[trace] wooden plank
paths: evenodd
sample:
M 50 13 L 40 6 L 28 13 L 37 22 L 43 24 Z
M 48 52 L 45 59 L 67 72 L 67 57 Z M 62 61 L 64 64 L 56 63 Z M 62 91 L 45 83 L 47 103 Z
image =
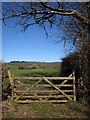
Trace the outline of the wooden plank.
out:
M 13 101 L 14 89 L 14 80 L 11 75 L 10 70 L 8 70 L 8 76 L 10 81 L 12 93 L 12 99 Z
M 35 97 L 42 101 L 43 99 L 38 96 L 36 92 L 34 94 Z
M 72 84 L 54 84 L 55 86 L 60 87 L 72 87 L 74 85 Z M 38 87 L 41 87 L 39 86 L 44 87 L 51 87 L 51 85 L 47 84 L 38 84 Z M 27 84 L 24 84 L 24 87 L 30 87 L 31 85 L 32 84 L 29 85 L 30 84 L 25 85 Z M 23 86 L 16 84 L 14 85 L 18 88 L 19 86 L 19 88 Z
M 42 79 L 42 77 L 14 77 L 15 80 L 38 80 Z
M 64 80 L 60 85 L 64 85 L 68 80 Z
M 64 103 L 68 101 L 69 100 L 45 100 L 41 101 L 37 100 L 18 100 L 17 103 L 30 103 L 34 102 L 38 102 L 42 103 L 40 102 L 49 103 L 49 102 L 56 103 L 63 103 L 64 101 Z
M 75 80 L 75 72 L 73 72 L 73 96 L 75 102 L 76 100 L 76 93 Z
M 16 101 L 26 93 L 24 92 L 27 92 L 37 85 L 40 81 L 41 83 L 41 80 L 40 80 L 35 83 L 29 88 L 27 88 L 27 90 L 22 93 L 21 94 L 19 97 L 17 97 L 15 101 Z
M 74 75 L 72 74 L 71 74 L 67 77 L 72 77 Z
M 39 96 L 24 96 L 21 98 L 62 98 L 66 96 L 63 95 L 45 95 L 47 96 L 41 95 L 37 95 Z M 19 97 L 18 95 L 15 95 L 14 98 Z M 71 97 L 73 97 L 73 95 L 68 95 Z
M 69 96 L 56 86 L 52 83 L 46 78 L 44 76 L 44 80 L 47 82 L 57 90 L 70 100 L 72 100 Z
M 45 77 L 46 79 L 53 80 L 72 80 L 74 78 L 72 77 Z
M 8 75 L 10 82 L 11 86 L 15 85 L 14 84 L 14 82 L 10 72 L 10 70 L 8 70 Z
M 43 78 L 44 77 L 14 77 L 15 80 L 39 80 Z M 53 80 L 65 80 L 65 79 L 69 80 L 73 80 L 73 77 L 45 77 L 46 79 Z
M 40 93 L 44 93 L 42 92 L 46 93 L 45 92 L 51 93 L 49 92 L 55 93 L 59 93 L 59 91 L 55 90 L 30 90 L 30 93 L 35 93 L 33 92 Z M 14 92 L 19 93 L 21 93 L 25 91 L 23 90 L 14 90 Z M 61 90 L 64 92 L 68 93 L 69 92 L 73 92 L 73 90 Z
M 19 83 L 19 88 L 21 86 L 25 86 L 25 84 L 20 81 L 16 81 L 18 82 L 17 86 Z M 15 85 L 14 84 L 14 86 L 15 86 Z

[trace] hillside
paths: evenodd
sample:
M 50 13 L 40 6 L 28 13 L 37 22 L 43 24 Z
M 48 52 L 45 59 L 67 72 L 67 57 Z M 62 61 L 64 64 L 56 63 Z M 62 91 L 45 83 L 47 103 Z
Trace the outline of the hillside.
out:
M 8 68 L 10 69 L 12 74 L 15 76 L 60 76 L 61 67 L 61 63 L 59 62 L 50 62 L 52 63 L 44 62 L 33 62 L 19 61 L 12 61 L 8 63 L 7 64 Z

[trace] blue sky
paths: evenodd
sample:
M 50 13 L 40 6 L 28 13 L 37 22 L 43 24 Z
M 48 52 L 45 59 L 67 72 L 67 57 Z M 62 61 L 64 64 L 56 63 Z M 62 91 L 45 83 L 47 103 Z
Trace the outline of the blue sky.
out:
M 58 62 L 62 60 L 59 60 L 65 56 L 65 51 L 63 43 L 56 43 L 57 39 L 56 35 L 57 36 L 59 36 L 63 34 L 60 30 L 58 34 L 56 28 L 54 28 L 51 32 L 48 28 L 50 35 L 47 40 L 47 38 L 45 32 L 42 28 L 37 25 L 32 26 L 28 28 L 25 32 L 20 32 L 21 28 L 17 26 L 13 26 L 14 22 L 15 24 L 15 18 L 13 21 L 12 19 L 7 22 L 9 26 L 2 25 L 2 60 L 7 61 L 33 61 L 50 62 Z M 60 37 L 59 38 L 60 40 Z
M 49 37 L 48 36 L 48 40 L 47 38 L 44 30 L 38 26 L 34 26 L 36 25 L 30 27 L 30 28 L 25 31 L 27 32 L 20 32 L 20 31 L 19 27 L 15 28 L 8 27 L 4 25 L 3 24 L 2 35 L 2 57 L 4 61 L 20 60 L 23 61 L 21 60 L 28 61 L 36 61 L 49 62 L 53 62 L 60 61 L 60 58 L 64 57 L 65 53 L 64 52 L 63 43 L 61 43 L 57 44 L 55 40 L 54 42 L 54 37 L 53 39 Z M 52 31 L 52 35 L 53 37 L 53 33 Z
M 2 57 L 2 22 L 0 20 L 0 39 L 1 37 L 0 42 L 0 60 Z M 0 9 L 2 9 L 2 4 L 0 2 Z M 0 19 L 2 16 L 1 11 L 0 13 Z

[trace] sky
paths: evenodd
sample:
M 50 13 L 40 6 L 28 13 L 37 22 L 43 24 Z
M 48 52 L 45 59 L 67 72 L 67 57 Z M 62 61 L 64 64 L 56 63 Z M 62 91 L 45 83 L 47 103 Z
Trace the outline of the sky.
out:
M 58 35 L 57 34 L 56 29 L 55 27 L 53 31 L 48 30 L 50 34 L 50 35 L 47 39 L 47 37 L 44 30 L 40 26 L 36 25 L 30 27 L 24 32 L 20 32 L 21 28 L 17 26 L 15 26 L 12 24 L 16 21 L 13 20 L 9 20 L 11 21 L 8 21 L 8 25 L 6 25 L 2 24 L 2 60 L 6 62 L 13 61 L 31 61 L 48 62 L 60 62 L 61 60 L 61 58 L 65 57 L 65 50 L 64 46 L 62 42 L 61 43 L 57 43 L 56 41 Z M 61 32 L 59 32 L 60 35 L 64 34 Z
M 0 39 L 1 37 L 0 42 L 0 58 L 2 58 L 2 22 L 0 20 Z M 2 10 L 2 4 L 0 2 L 0 7 Z M 2 16 L 1 11 L 0 13 L 0 19 Z
M 48 37 L 48 40 L 44 30 L 38 26 L 33 26 L 29 28 L 29 29 L 24 32 L 22 32 L 18 30 L 15 28 L 11 28 L 4 25 L 3 24 L 2 31 L 2 59 L 5 61 L 33 61 L 50 62 L 59 62 L 60 60 L 60 58 L 64 57 L 65 53 L 63 52 L 65 52 L 63 46 L 63 44 L 61 43 L 55 43 L 57 42 L 52 39 L 53 38 Z

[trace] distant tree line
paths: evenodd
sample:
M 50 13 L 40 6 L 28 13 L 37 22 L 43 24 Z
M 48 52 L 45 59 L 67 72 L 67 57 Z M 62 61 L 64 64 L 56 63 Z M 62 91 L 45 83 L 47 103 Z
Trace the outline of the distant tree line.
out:
M 25 62 L 27 61 L 10 61 L 10 63 L 20 63 Z
M 26 70 L 33 69 L 37 69 L 37 66 L 30 66 L 32 67 L 25 66 L 27 67 L 23 66 L 18 66 L 18 69 L 21 70 Z

